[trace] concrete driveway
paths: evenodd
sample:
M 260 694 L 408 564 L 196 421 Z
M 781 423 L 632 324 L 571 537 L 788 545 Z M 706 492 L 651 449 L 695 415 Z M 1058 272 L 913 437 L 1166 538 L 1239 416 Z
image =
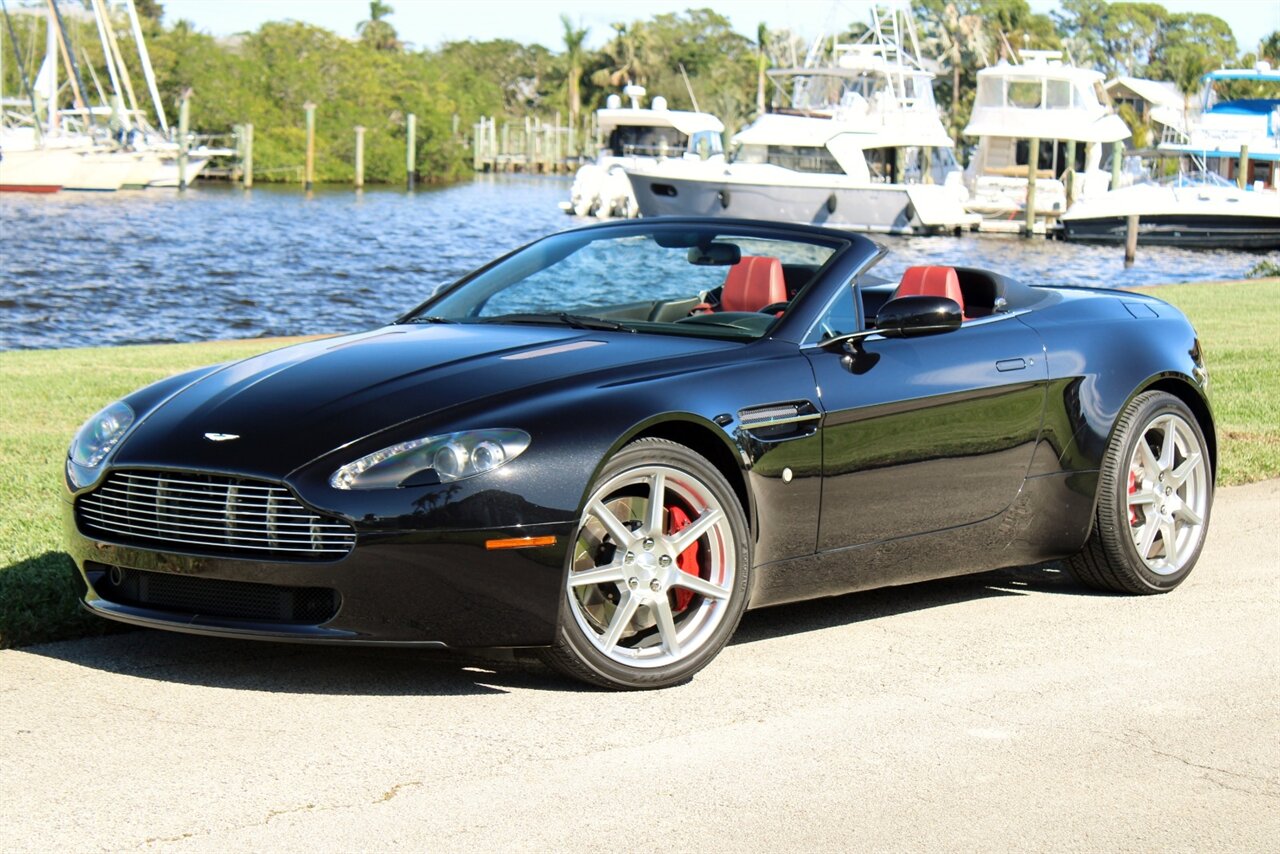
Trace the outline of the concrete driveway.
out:
M 202 850 L 809 850 L 824 849 L 1277 851 L 1280 841 L 1280 480 L 1219 492 L 1208 547 L 1190 580 L 1171 595 L 1145 598 L 1090 595 L 1059 571 L 1022 569 L 748 613 L 734 643 L 691 684 L 655 693 L 618 694 L 579 689 L 536 670 L 408 652 L 287 647 L 145 632 L 0 652 L 0 851 L 129 849 Z

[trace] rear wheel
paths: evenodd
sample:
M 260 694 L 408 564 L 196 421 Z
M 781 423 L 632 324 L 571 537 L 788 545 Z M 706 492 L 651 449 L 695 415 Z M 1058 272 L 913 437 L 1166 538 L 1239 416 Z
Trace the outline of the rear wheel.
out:
M 1082 552 L 1066 561 L 1069 568 L 1080 581 L 1094 588 L 1136 594 L 1167 592 L 1180 584 L 1192 570 L 1202 550 L 1213 498 L 1213 481 L 1204 436 L 1194 415 L 1180 399 L 1163 392 L 1146 392 L 1135 398 L 1122 415 L 1102 465 L 1099 496 L 1093 533 Z
M 631 443 L 606 464 L 587 501 L 569 561 L 561 621 L 555 645 L 542 653 L 547 663 L 571 677 L 610 688 L 657 688 L 683 681 L 706 666 L 734 632 L 745 606 L 749 572 L 748 532 L 745 517 L 734 492 L 718 469 L 690 449 L 665 440 L 650 438 Z

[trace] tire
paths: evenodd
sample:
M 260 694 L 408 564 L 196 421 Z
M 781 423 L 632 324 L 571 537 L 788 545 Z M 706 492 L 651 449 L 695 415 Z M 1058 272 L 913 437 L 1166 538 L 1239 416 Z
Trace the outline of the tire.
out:
M 1121 414 L 1101 467 L 1099 492 L 1093 530 L 1083 550 L 1065 562 L 1078 581 L 1095 589 L 1133 594 L 1165 593 L 1177 587 L 1191 572 L 1201 552 L 1208 527 L 1214 486 L 1204 435 L 1192 411 L 1179 399 L 1167 393 L 1154 391 L 1139 394 Z
M 663 439 L 645 438 L 626 446 L 607 462 L 591 489 L 575 540 L 567 559 L 565 593 L 555 645 L 539 652 L 545 662 L 565 675 L 598 686 L 616 689 L 662 688 L 689 679 L 715 657 L 735 630 L 746 605 L 750 571 L 749 533 L 743 510 L 732 488 L 718 469 L 689 448 Z M 662 497 L 656 517 L 649 513 L 655 488 Z

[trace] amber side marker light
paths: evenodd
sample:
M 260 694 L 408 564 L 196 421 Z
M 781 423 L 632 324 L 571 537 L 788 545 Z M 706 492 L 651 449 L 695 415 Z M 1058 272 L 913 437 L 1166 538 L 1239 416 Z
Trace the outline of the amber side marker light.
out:
M 487 550 L 519 549 L 554 545 L 556 541 L 556 536 L 542 536 L 540 537 L 529 537 L 488 540 L 485 545 Z

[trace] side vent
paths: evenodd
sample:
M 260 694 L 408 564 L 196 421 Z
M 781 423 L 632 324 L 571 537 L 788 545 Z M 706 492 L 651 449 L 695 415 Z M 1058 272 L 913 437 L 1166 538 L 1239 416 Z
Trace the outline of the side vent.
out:
M 816 432 L 821 415 L 810 401 L 768 404 L 741 410 L 738 414 L 740 429 L 761 441 L 778 441 L 812 435 Z

